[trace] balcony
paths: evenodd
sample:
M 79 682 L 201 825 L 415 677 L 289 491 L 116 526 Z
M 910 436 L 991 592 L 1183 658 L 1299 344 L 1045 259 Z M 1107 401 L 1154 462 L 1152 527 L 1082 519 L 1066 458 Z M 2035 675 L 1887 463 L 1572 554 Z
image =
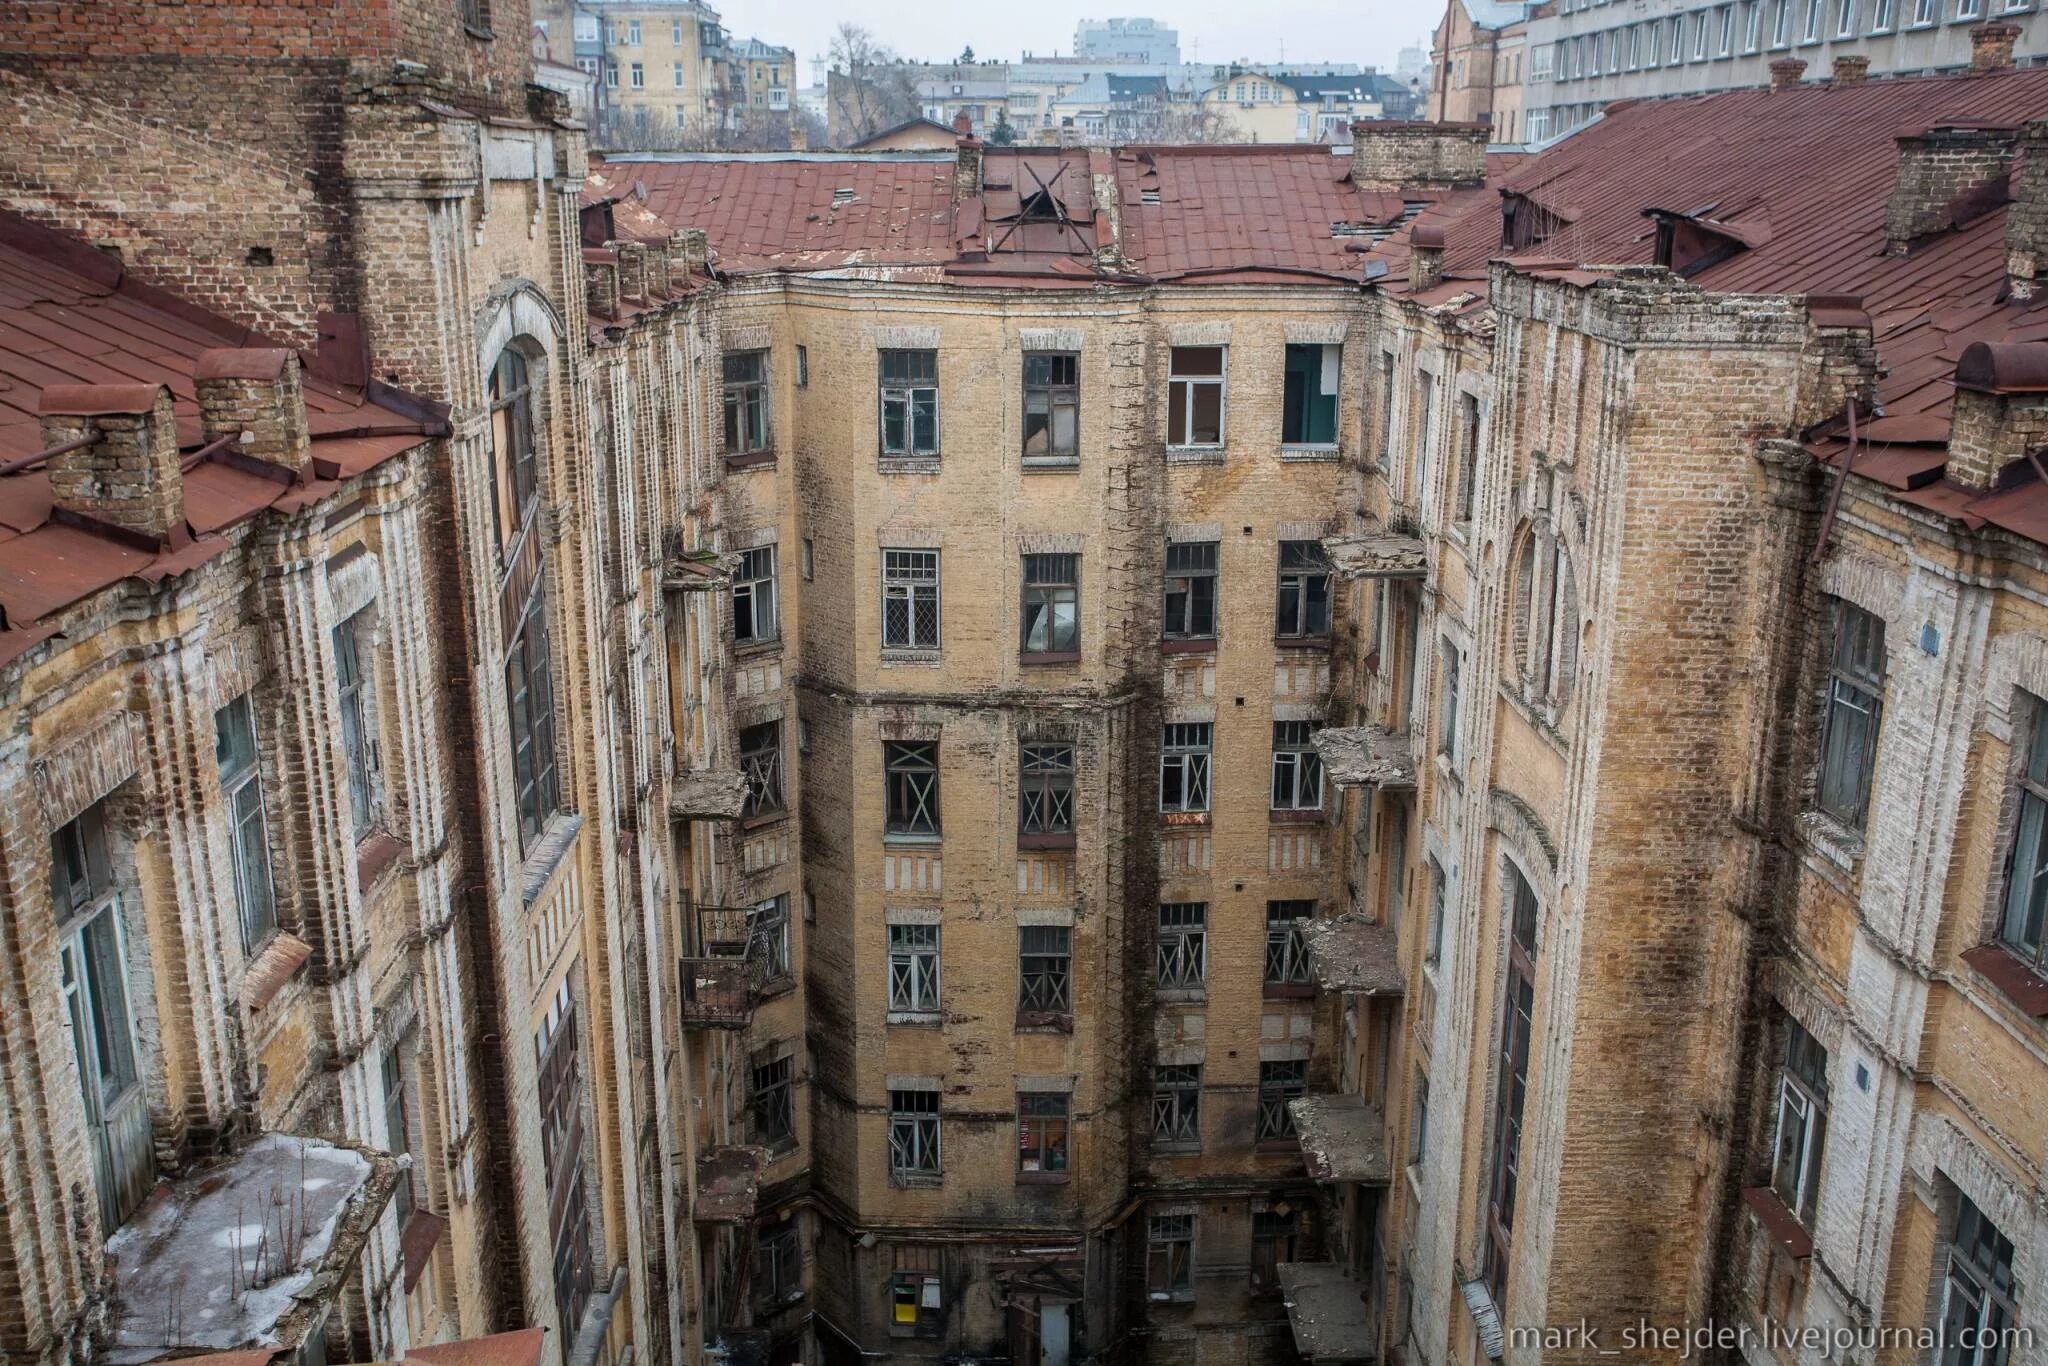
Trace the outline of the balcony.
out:
M 1384 1122 L 1380 1110 L 1353 1093 L 1308 1095 L 1287 1102 L 1309 1177 L 1317 1182 L 1389 1185 L 1393 1171 L 1385 1144 Z
M 1336 571 L 1347 579 L 1383 578 L 1424 578 L 1427 573 L 1425 550 L 1420 537 L 1414 534 L 1381 529 L 1361 535 L 1327 537 L 1321 542 Z
M 1315 1262 L 1311 1263 L 1280 1263 L 1277 1269 L 1297 1353 L 1302 1361 L 1313 1363 L 1365 1362 L 1375 1359 L 1376 1330 L 1362 1284 L 1337 1263 Z
M 735 769 L 712 768 L 683 770 L 678 773 L 671 794 L 669 810 L 673 819 L 734 820 L 743 812 L 748 789 L 744 774 Z
M 1371 786 L 1389 790 L 1414 790 L 1418 784 L 1410 734 L 1376 725 L 1345 728 L 1325 728 L 1315 733 L 1314 745 L 1332 782 L 1340 788 Z
M 729 571 L 738 557 L 723 557 L 711 549 L 670 554 L 663 564 L 663 587 L 673 592 L 706 592 L 730 587 Z
M 1339 994 L 1372 997 L 1405 995 L 1405 977 L 1398 955 L 1398 938 L 1392 925 L 1349 913 L 1332 918 L 1303 922 L 1301 932 L 1312 978 L 1321 989 Z
M 745 1028 L 765 982 L 765 962 L 753 949 L 748 907 L 701 906 L 697 908 L 696 953 L 680 958 L 682 1022 L 685 1028 Z
M 753 1218 L 758 1203 L 760 1174 L 767 1160 L 766 1150 L 752 1145 L 719 1145 L 699 1154 L 696 1166 L 696 1194 L 693 1210 L 693 1221 L 702 1224 L 744 1224 Z

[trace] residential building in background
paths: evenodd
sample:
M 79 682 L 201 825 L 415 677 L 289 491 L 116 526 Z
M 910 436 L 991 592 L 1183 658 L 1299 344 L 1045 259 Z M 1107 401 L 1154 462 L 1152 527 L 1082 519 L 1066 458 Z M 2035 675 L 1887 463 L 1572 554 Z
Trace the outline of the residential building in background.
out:
M 768 44 L 754 37 L 730 44 L 727 111 L 730 119 L 772 115 L 788 116 L 792 111 L 796 77 L 794 49 Z
M 1112 18 L 1100 21 L 1085 19 L 1076 24 L 1073 54 L 1077 60 L 1136 64 L 1143 66 L 1173 66 L 1181 63 L 1179 33 L 1151 18 Z
M 1523 105 L 1531 14 L 1543 11 L 1547 5 L 1486 0 L 1450 0 L 1433 40 L 1433 71 L 1427 108 L 1431 119 L 1489 124 L 1496 144 L 1516 144 L 1527 137 Z

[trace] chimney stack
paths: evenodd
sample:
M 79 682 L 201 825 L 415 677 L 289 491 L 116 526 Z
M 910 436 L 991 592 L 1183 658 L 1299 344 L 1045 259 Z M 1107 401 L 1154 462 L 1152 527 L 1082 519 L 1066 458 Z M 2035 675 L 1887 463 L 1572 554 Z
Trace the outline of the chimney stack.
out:
M 303 482 L 310 476 L 310 437 L 298 356 L 285 348 L 217 348 L 200 353 L 194 368 L 195 389 L 200 408 L 203 439 L 209 444 L 224 437 L 242 437 L 226 451 L 227 458 L 252 460 Z
M 170 389 L 160 384 L 53 385 L 43 390 L 40 409 L 42 438 L 49 447 L 84 440 L 89 443 L 50 458 L 48 470 L 54 509 L 58 518 L 111 531 L 122 539 L 155 550 L 184 544 L 189 540 L 184 511 L 182 472 Z
M 2013 296 L 2024 301 L 2034 299 L 2044 275 L 2048 275 L 2048 119 L 2028 123 L 2023 134 L 2023 163 L 2010 184 L 2011 199 L 2006 218 L 2007 277 Z
M 983 142 L 967 132 L 961 132 L 957 143 L 953 201 L 957 202 L 981 194 Z M 956 131 L 969 123 L 964 112 L 956 116 L 955 123 Z
M 2048 443 L 2048 343 L 1977 343 L 1966 347 L 1956 366 L 1947 475 L 1966 487 L 1992 489 L 2006 468 Z
M 1862 55 L 1839 55 L 1833 58 L 1832 69 L 1832 83 L 1838 86 L 1861 85 L 1867 78 L 1871 59 Z
M 1438 224 L 1416 225 L 1410 232 L 1409 289 L 1417 293 L 1431 289 L 1442 280 L 1445 240 L 1443 230 Z
M 673 262 L 686 274 L 709 274 L 709 255 L 708 232 L 699 228 L 680 228 L 671 232 L 669 244 Z
M 618 287 L 621 298 L 645 300 L 649 295 L 647 275 L 647 255 L 643 244 L 625 240 L 615 240 L 606 244 L 618 261 Z
M 601 317 L 614 318 L 618 317 L 621 294 L 620 269 L 616 262 L 608 260 L 585 259 L 584 268 L 588 311 Z
M 1955 225 L 1959 198 L 2010 173 L 2016 130 L 2006 127 L 1962 124 L 1932 126 L 1921 133 L 1899 136 L 1895 185 L 1886 210 L 1886 255 L 1905 255 L 1914 241 Z
M 1995 21 L 1978 25 L 1970 31 L 1972 50 L 1971 68 L 1973 72 L 1988 72 L 2012 69 L 2014 45 L 2022 30 L 2012 22 Z
M 1781 90 L 1796 87 L 1800 82 L 1807 65 L 1804 60 L 1795 58 L 1779 58 L 1771 61 L 1768 65 L 1770 76 L 1770 89 Z
M 1485 152 L 1492 131 L 1486 123 L 1414 122 L 1363 120 L 1352 123 L 1352 181 L 1360 190 L 1443 189 L 1477 186 L 1485 182 Z

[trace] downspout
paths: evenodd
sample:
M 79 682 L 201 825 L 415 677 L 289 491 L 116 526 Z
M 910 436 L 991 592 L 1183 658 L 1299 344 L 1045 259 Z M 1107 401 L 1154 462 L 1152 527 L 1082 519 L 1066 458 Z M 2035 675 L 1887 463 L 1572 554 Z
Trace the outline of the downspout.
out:
M 1843 492 L 1852 469 L 1859 443 L 1856 401 L 1852 395 L 1846 404 L 1849 441 L 1840 473 L 1832 488 L 1822 519 L 1815 547 L 1809 561 L 1816 563 L 1825 555 Z
M 603 1351 L 617 1304 L 623 1293 L 627 1278 L 626 1266 L 621 1265 L 614 1268 L 610 1289 L 589 1305 L 567 1357 L 567 1366 L 594 1366 Z

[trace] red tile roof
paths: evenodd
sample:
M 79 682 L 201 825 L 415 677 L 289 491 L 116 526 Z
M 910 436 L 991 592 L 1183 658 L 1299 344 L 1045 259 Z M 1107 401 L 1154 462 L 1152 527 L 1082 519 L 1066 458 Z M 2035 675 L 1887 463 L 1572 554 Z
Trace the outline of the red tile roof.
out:
M 38 415 L 44 389 L 79 384 L 169 386 L 175 402 L 179 442 L 188 452 L 202 443 L 193 374 L 204 352 L 276 345 L 258 334 L 127 277 L 118 261 L 77 241 L 0 210 L 0 465 L 33 456 L 44 448 Z M 48 476 L 41 467 L 0 475 L 0 664 L 52 633 L 35 622 L 127 576 L 156 580 L 191 569 L 226 546 L 219 533 L 266 507 L 297 508 L 335 491 L 336 481 L 362 472 L 421 442 L 432 427 L 431 406 L 387 390 L 368 391 L 334 382 L 315 357 L 303 380 L 316 478 L 292 485 L 216 462 L 201 463 L 185 471 L 186 514 L 194 539 L 182 549 L 153 554 L 52 520 Z

